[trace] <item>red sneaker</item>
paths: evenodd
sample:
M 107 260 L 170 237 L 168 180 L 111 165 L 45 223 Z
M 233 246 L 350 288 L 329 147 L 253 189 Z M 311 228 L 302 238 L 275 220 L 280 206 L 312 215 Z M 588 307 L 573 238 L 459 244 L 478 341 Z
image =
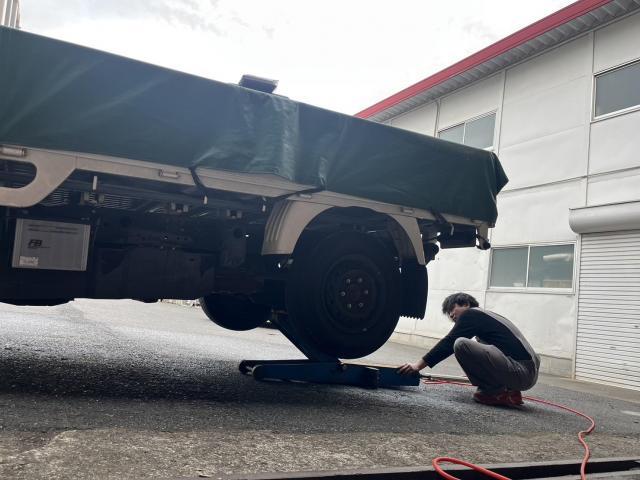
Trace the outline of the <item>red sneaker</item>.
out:
M 477 403 L 493 406 L 517 406 L 523 404 L 521 393 L 517 391 L 504 391 L 494 395 L 486 394 L 478 391 L 474 393 L 473 398 Z
M 507 393 L 509 397 L 509 398 L 513 405 L 519 406 L 524 404 L 522 397 L 522 395 L 520 391 L 512 390 L 508 390 Z

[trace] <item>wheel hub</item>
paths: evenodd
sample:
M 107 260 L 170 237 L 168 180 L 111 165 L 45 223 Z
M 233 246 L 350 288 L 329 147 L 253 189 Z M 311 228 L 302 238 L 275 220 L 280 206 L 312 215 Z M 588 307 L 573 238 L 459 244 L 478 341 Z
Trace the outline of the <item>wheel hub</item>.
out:
M 344 331 L 355 333 L 366 331 L 374 325 L 377 319 L 375 313 L 379 299 L 378 289 L 374 272 L 362 265 L 357 265 L 356 262 L 344 261 L 334 266 L 329 272 L 325 286 L 325 304 L 332 320 L 336 327 Z

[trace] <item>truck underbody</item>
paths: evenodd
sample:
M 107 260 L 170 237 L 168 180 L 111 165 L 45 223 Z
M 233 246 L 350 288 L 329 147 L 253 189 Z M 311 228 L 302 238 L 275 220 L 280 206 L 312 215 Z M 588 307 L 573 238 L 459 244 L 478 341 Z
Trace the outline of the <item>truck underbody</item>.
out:
M 0 238 L 0 300 L 17 304 L 53 305 L 77 298 L 131 298 L 149 302 L 164 298 L 199 299 L 206 314 L 220 326 L 238 330 L 254 328 L 269 318 L 311 359 L 357 358 L 373 352 L 389 338 L 401 316 L 424 317 L 427 293 L 427 264 L 440 248 L 471 247 L 488 248 L 487 233 L 497 218 L 496 195 L 508 180 L 494 153 L 456 144 L 319 108 L 266 92 L 211 80 L 0 26 L 0 62 L 5 68 L 0 76 Z
M 375 351 L 390 336 L 401 315 L 423 318 L 427 291 L 426 263 L 437 253 L 436 239 L 444 246 L 474 246 L 480 223 L 453 217 L 436 217 L 428 212 L 317 191 L 285 181 L 238 174 L 231 180 L 228 172 L 169 170 L 165 166 L 119 159 L 10 147 L 0 157 L 0 179 L 2 186 L 0 237 L 4 259 L 0 263 L 0 300 L 18 305 L 53 305 L 79 298 L 131 298 L 150 303 L 162 298 L 199 299 L 204 310 L 213 321 L 226 328 L 241 330 L 255 328 L 271 318 L 304 353 L 313 358 L 356 358 Z M 311 207 L 311 221 L 295 226 L 292 251 L 278 253 L 277 240 L 269 253 L 266 238 L 278 236 L 276 225 L 283 223 L 282 203 L 300 201 L 302 212 Z M 74 158 L 76 168 L 58 185 L 50 185 L 39 197 L 28 195 L 13 206 L 8 199 L 48 177 L 47 170 L 58 168 L 55 162 L 65 156 Z M 415 223 L 419 237 L 411 239 L 393 218 Z M 123 162 L 138 169 L 135 174 L 116 175 Z M 417 240 L 420 250 L 413 249 Z

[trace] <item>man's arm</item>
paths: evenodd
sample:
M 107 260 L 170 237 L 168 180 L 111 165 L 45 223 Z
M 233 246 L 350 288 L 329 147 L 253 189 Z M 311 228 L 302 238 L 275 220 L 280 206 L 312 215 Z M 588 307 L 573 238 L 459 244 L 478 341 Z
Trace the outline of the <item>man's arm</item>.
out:
M 423 356 L 423 360 L 427 366 L 432 368 L 439 363 L 453 354 L 453 347 L 455 340 L 462 337 L 469 339 L 481 334 L 482 328 L 482 312 L 470 308 L 461 315 L 448 335 L 438 342 L 428 353 Z
M 398 370 L 399 373 L 404 374 L 416 373 L 428 366 L 432 368 L 437 364 L 450 356 L 453 352 L 453 345 L 456 339 L 461 337 L 470 338 L 480 334 L 482 322 L 480 317 L 483 313 L 470 309 L 463 313 L 447 336 L 441 340 L 426 354 L 421 359 L 414 363 L 407 363 L 401 366 Z

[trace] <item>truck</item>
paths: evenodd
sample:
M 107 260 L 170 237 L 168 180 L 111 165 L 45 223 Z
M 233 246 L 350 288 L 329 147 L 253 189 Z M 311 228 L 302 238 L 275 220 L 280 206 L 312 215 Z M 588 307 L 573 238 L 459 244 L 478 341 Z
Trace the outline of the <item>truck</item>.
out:
M 508 179 L 493 153 L 311 106 L 252 86 L 222 83 L 2 26 L 0 40 L 0 301 L 16 305 L 57 305 L 76 298 L 131 299 L 152 303 L 161 299 L 198 299 L 205 314 L 215 323 L 230 330 L 252 330 L 270 319 L 309 359 L 358 358 L 374 351 L 387 341 L 401 317 L 424 318 L 428 291 L 427 265 L 442 248 L 489 248 L 488 232 L 497 219 L 496 197 Z

